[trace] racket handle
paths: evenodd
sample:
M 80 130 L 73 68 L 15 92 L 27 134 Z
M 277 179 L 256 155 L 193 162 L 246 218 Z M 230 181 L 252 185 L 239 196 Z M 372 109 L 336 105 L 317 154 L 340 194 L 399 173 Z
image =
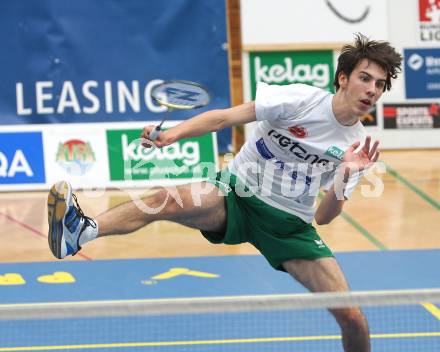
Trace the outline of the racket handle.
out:
M 150 132 L 148 140 L 149 138 L 152 141 L 156 140 L 161 130 L 160 126 L 156 126 L 155 129 L 154 129 Z

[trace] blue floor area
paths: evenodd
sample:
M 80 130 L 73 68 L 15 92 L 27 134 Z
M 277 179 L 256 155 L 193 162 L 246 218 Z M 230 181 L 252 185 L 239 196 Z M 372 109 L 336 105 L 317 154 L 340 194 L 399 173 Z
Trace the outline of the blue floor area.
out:
M 45 350 L 100 351 L 235 351 L 342 351 L 338 326 L 326 310 L 308 310 L 176 315 L 162 316 L 25 320 L 9 321 L 0 319 L 0 352 Z M 0 305 L 29 303 L 145 299 L 274 294 L 306 292 L 285 273 L 274 271 L 260 255 L 212 257 L 97 261 L 87 262 L 66 261 L 42 263 L 0 264 Z M 400 251 L 343 253 L 336 255 L 353 290 L 391 290 L 440 287 L 440 250 Z M 373 351 L 426 352 L 440 351 L 440 320 L 420 305 L 364 309 L 370 323 Z
M 306 292 L 304 288 L 293 280 L 286 273 L 273 270 L 261 255 L 248 255 L 246 256 L 231 256 L 122 260 L 98 260 L 89 262 L 65 261 L 52 262 L 0 264 L 0 276 L 7 274 L 19 274 L 25 283 L 14 285 L 0 284 L 1 304 L 45 302 L 144 299 L 165 298 L 273 294 Z M 431 288 L 440 287 L 440 250 L 412 251 L 386 251 L 343 253 L 337 254 L 337 258 L 353 290 L 381 290 Z M 159 275 L 169 273 L 175 268 L 182 268 L 183 273 L 170 277 Z M 52 278 L 52 282 L 41 282 L 46 277 Z M 66 274 L 72 282 L 64 282 Z M 215 277 L 204 277 L 203 273 L 210 274 Z

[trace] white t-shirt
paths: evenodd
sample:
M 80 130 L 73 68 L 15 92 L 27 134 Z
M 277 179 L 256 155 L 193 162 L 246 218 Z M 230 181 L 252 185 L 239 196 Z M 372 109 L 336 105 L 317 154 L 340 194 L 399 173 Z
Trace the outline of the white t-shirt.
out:
M 315 212 L 315 201 L 320 188 L 329 189 L 333 183 L 335 168 L 339 165 L 346 150 L 356 141 L 363 143 L 365 136 L 365 129 L 359 121 L 354 126 L 343 126 L 335 118 L 332 108 L 333 94 L 318 88 L 303 84 L 295 84 L 280 86 L 259 82 L 255 101 L 257 128 L 228 167 L 231 172 L 251 190 L 240 195 L 246 196 L 252 194 L 271 206 L 296 215 L 308 223 L 312 222 Z M 352 175 L 344 192 L 345 198 L 349 198 L 360 178 L 361 172 Z

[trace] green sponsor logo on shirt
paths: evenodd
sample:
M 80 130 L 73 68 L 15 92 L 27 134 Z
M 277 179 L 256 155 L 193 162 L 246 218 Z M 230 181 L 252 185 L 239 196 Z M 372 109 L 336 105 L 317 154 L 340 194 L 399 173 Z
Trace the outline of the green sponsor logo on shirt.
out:
M 345 152 L 339 148 L 335 146 L 330 146 L 325 153 L 325 155 L 327 155 L 331 157 L 335 158 L 342 161 L 343 157 Z

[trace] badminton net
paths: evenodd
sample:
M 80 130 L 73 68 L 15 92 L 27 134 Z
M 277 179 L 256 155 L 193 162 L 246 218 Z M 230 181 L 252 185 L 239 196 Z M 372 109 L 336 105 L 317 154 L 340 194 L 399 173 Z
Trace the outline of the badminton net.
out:
M 80 351 L 171 351 L 230 352 L 343 351 L 340 330 L 328 309 L 334 309 L 360 306 L 369 321 L 372 351 L 425 352 L 440 352 L 440 289 L 425 290 L 379 291 L 340 293 L 294 294 L 284 295 L 217 297 L 112 301 L 0 305 L 0 352 L 13 351 L 52 351 L 57 350 Z

